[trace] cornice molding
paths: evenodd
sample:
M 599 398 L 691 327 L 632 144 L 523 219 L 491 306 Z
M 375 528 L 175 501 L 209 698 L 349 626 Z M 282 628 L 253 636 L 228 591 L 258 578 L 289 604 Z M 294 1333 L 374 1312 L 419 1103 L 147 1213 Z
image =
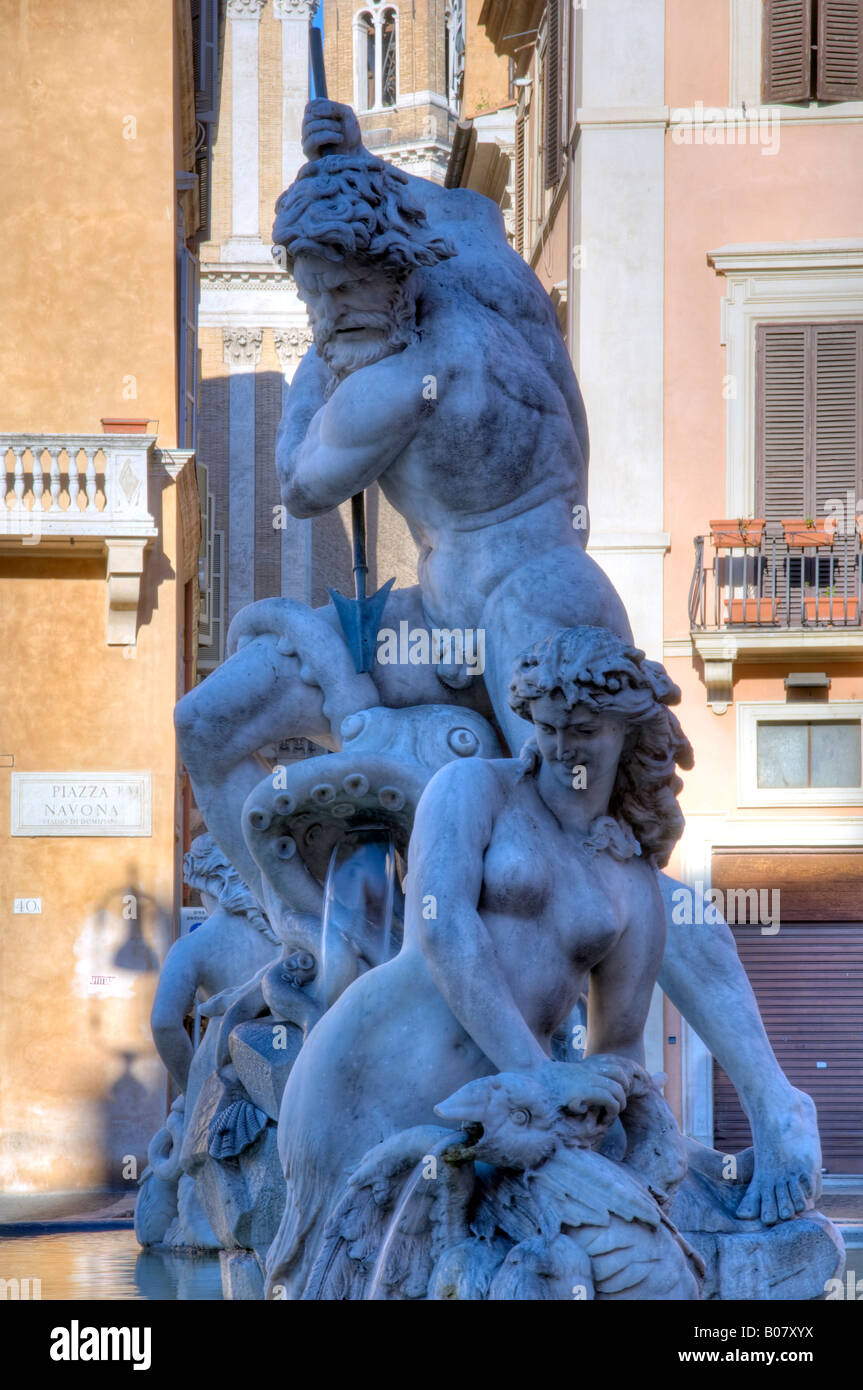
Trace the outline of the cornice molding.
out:
M 201 285 L 209 290 L 232 291 L 251 289 L 290 291 L 295 288 L 293 278 L 278 267 L 255 266 L 251 267 L 236 265 L 227 266 L 221 263 L 203 263 L 200 270 Z
M 728 244 L 706 254 L 708 262 L 719 274 L 734 275 L 745 275 L 767 271 L 835 270 L 842 269 L 863 270 L 863 239 L 850 238 L 840 240 L 822 241 Z

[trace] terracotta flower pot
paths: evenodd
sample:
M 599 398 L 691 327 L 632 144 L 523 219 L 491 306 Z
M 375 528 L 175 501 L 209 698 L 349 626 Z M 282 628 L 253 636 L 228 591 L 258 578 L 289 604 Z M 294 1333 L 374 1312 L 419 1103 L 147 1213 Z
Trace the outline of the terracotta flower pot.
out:
M 804 597 L 804 611 L 807 622 L 824 622 L 857 623 L 859 602 L 856 596 L 845 599 L 844 595 L 819 595 L 817 599 L 813 597 Z
M 812 526 L 808 526 L 806 519 L 782 519 L 782 525 L 786 543 L 790 546 L 801 548 L 813 547 L 818 548 L 832 545 L 834 537 L 834 530 L 827 521 L 816 521 Z
M 744 546 L 759 547 L 766 524 L 766 519 L 721 519 L 709 521 L 712 543 L 717 548 L 732 548 Z
M 726 616 L 728 623 L 737 624 L 747 623 L 755 625 L 772 623 L 775 618 L 775 600 L 770 597 L 749 597 L 745 598 L 726 599 Z

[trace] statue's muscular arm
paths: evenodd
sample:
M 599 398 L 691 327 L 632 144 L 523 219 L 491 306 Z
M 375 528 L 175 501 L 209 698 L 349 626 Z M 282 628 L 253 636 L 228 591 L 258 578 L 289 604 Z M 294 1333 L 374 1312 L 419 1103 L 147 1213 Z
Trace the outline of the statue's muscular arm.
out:
M 283 502 L 295 517 L 310 517 L 326 513 L 376 480 L 409 446 L 424 419 L 423 380 L 429 369 L 429 354 L 417 345 L 353 372 L 338 385 L 329 398 L 309 417 L 315 390 L 322 396 L 319 359 L 296 381 L 297 397 L 292 386 L 287 409 L 277 440 L 276 458 Z

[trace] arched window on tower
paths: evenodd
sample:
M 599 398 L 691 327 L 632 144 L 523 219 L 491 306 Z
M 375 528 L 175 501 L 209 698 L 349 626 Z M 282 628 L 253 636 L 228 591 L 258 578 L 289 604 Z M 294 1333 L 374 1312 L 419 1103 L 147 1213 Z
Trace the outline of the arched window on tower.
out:
M 355 104 L 358 111 L 363 112 L 396 106 L 398 93 L 398 20 L 396 7 L 378 8 L 379 0 L 373 0 L 373 11 L 362 11 L 355 16 L 353 27 L 354 39 Z
M 375 26 L 371 13 L 362 12 L 355 17 L 354 24 L 355 78 L 355 94 L 356 106 L 359 111 L 366 111 L 375 107 L 376 69 L 376 33 Z
M 383 13 L 380 29 L 382 58 L 381 67 L 382 76 L 381 105 L 385 107 L 392 107 L 396 105 L 397 85 L 397 15 L 395 9 L 387 8 Z

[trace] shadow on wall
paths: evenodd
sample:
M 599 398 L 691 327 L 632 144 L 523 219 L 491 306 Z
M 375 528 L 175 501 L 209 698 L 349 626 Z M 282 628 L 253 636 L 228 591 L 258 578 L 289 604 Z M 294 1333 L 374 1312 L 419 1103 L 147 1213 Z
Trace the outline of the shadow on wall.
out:
M 86 959 L 89 1026 L 103 1060 L 104 1091 L 96 1100 L 99 1113 L 97 1150 L 101 1156 L 102 1186 L 134 1194 L 138 1180 L 146 1164 L 146 1147 L 165 1114 L 167 1094 L 165 1073 L 150 1040 L 149 1017 L 160 966 L 170 946 L 173 932 L 173 911 L 141 887 L 136 863 L 130 863 L 123 882 L 105 893 L 93 915 Z

